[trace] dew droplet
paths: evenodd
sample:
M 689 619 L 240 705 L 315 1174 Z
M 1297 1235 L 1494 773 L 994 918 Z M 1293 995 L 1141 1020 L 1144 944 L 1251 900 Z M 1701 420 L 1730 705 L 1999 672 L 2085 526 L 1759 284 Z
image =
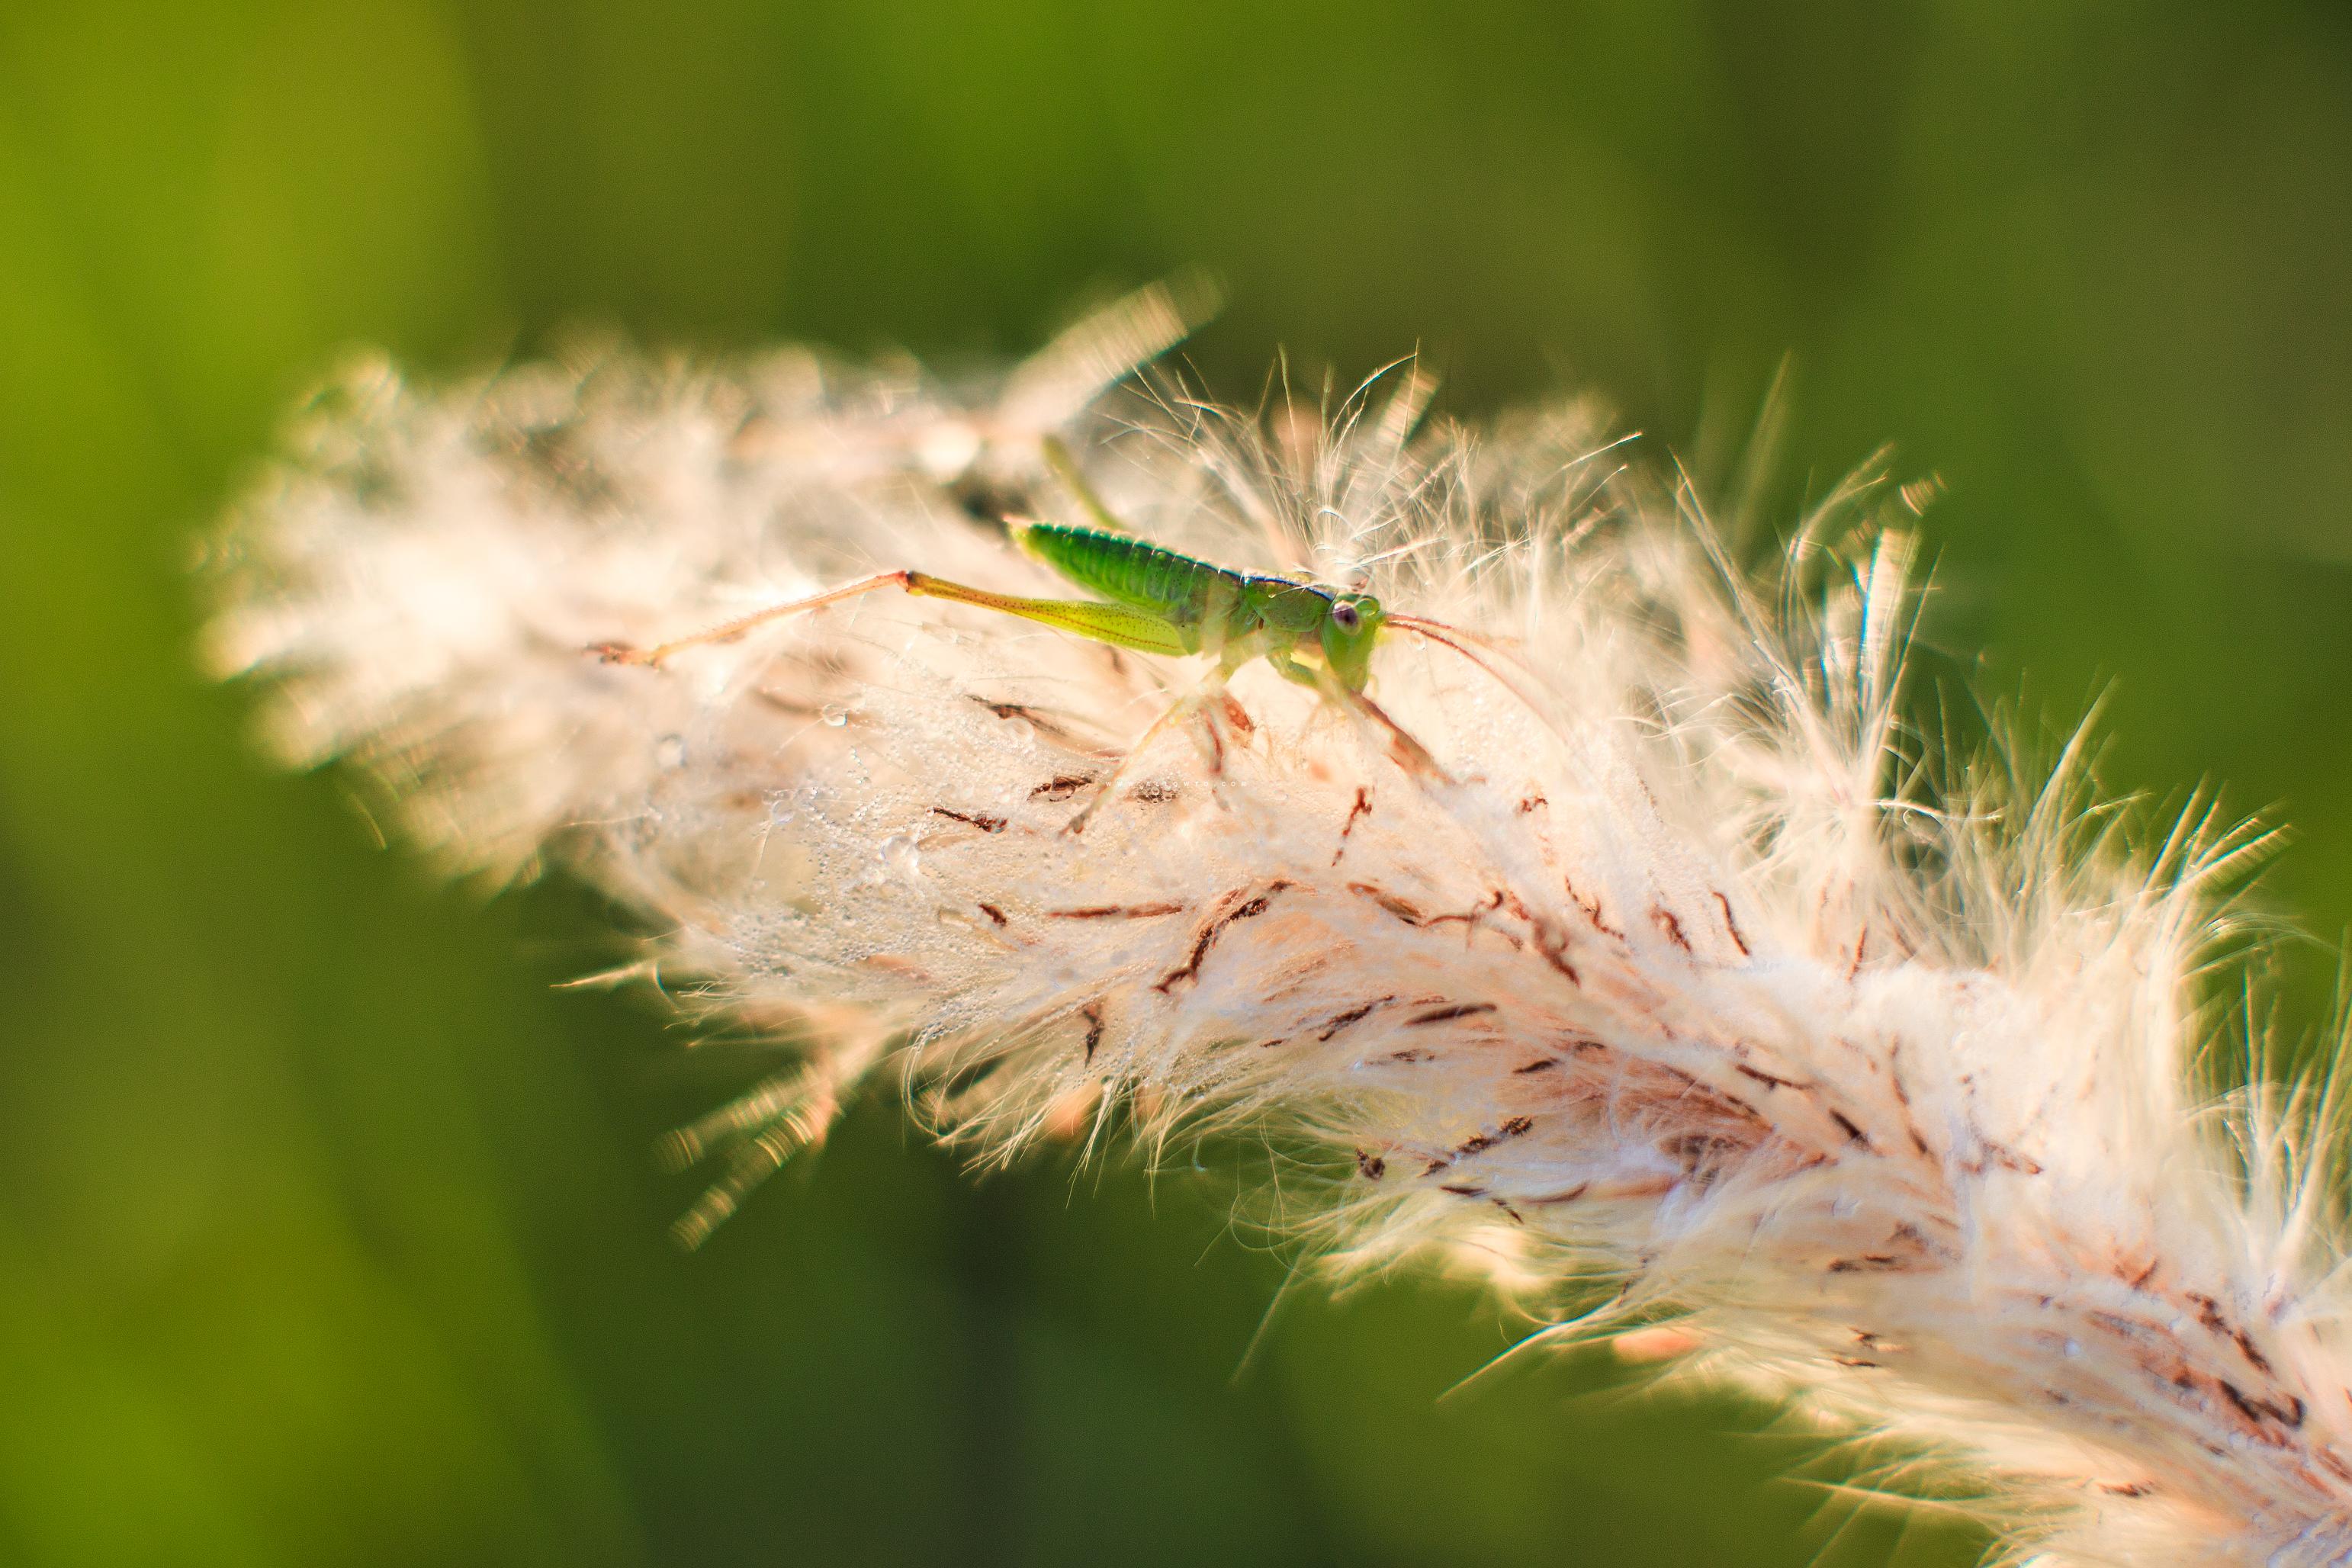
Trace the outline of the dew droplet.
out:
M 845 724 L 849 710 L 845 706 L 836 703 L 827 703 L 821 709 L 820 715 L 823 722 L 830 727 L 839 728 Z
M 684 765 L 688 752 L 687 742 L 682 735 L 669 734 L 662 737 L 656 743 L 656 761 L 663 769 L 676 769 Z
M 1006 721 L 1005 727 L 1007 734 L 1017 743 L 1025 744 L 1034 740 L 1035 732 L 1034 725 L 1024 718 L 1013 716 Z
M 895 835 L 884 840 L 880 851 L 883 863 L 893 874 L 908 880 L 916 879 L 920 875 L 920 856 L 919 847 L 911 837 Z

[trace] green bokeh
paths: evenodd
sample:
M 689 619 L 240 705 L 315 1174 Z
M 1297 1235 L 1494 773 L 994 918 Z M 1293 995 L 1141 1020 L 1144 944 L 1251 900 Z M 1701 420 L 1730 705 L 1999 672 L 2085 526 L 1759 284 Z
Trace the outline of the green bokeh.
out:
M 1251 395 L 1276 349 L 1349 379 L 1418 346 L 1470 412 L 1563 384 L 1591 384 L 1703 472 L 1721 474 L 1784 351 L 1796 364 L 1789 494 L 1821 487 L 1885 439 L 1950 486 L 1929 522 L 1946 591 L 1927 632 L 1938 653 L 2066 719 L 2111 680 L 2112 784 L 2176 794 L 2206 778 L 2300 830 L 2264 896 L 2331 939 L 2352 910 L 2352 18 L 2342 5 L 2147 3 L 1241 3 L 753 5 L 14 2 L 0 9 L 0 1563 L 1960 1563 L 1976 1537 L 1851 1510 L 1790 1477 L 1836 1474 L 1765 1409 L 1627 1395 L 1602 1364 L 1527 1357 L 1450 1394 L 1512 1331 L 1467 1296 L 1404 1285 L 1283 1296 L 1284 1263 L 1224 1224 L 1246 1151 L 1159 1176 L 1040 1163 L 975 1184 L 876 1105 L 691 1258 L 662 1229 L 690 1194 L 644 1158 L 653 1134 L 717 1092 L 682 1069 L 655 1014 L 551 986 L 595 960 L 595 912 L 562 887 L 482 902 L 370 846 L 336 779 L 273 776 L 240 743 L 241 703 L 192 674 L 185 542 L 260 459 L 283 404 L 355 339 L 447 371 L 535 348 L 568 324 L 616 324 L 646 342 L 734 346 L 785 335 L 955 358 L 1030 347 L 1082 298 L 1202 263 L 1234 301 L 1192 353 L 1215 384 Z M 2323 1012 L 2324 954 L 2290 987 L 2291 1023 Z

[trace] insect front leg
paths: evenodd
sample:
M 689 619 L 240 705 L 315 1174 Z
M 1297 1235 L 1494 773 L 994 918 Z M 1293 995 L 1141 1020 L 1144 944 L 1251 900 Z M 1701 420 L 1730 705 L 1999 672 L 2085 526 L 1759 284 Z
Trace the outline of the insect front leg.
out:
M 1323 668 L 1302 665 L 1290 649 L 1276 649 L 1267 652 L 1268 663 L 1285 678 L 1316 690 L 1333 704 L 1372 721 L 1387 737 L 1391 760 L 1407 773 L 1434 782 L 1452 783 L 1451 778 L 1423 745 L 1400 725 L 1364 692 L 1350 689 Z
M 1387 733 L 1391 759 L 1407 773 L 1428 781 L 1449 784 L 1454 782 L 1423 744 L 1385 712 L 1374 700 L 1363 693 L 1341 689 L 1341 703 L 1371 721 Z

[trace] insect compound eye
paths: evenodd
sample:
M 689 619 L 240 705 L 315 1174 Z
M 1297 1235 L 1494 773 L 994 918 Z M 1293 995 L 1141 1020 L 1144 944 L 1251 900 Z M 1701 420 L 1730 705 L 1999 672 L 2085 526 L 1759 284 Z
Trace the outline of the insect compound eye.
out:
M 1331 612 L 1331 619 L 1341 631 L 1352 634 L 1360 628 L 1360 616 L 1358 607 L 1352 601 L 1343 600 L 1334 603 Z

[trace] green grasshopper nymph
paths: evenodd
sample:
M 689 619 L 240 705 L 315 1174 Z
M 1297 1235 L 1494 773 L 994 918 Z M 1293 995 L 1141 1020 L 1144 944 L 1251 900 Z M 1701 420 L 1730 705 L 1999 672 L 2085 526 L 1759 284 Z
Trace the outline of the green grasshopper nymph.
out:
M 1161 656 L 1209 655 L 1216 663 L 1202 691 L 1179 701 L 1155 722 L 1130 757 L 1169 721 L 1201 711 L 1205 699 L 1221 698 L 1225 680 L 1243 665 L 1263 657 L 1277 673 L 1381 727 L 1401 766 L 1425 778 L 1446 778 L 1426 750 L 1368 696 L 1371 654 L 1390 628 L 1412 630 L 1481 661 L 1446 634 L 1453 628 L 1386 610 L 1376 597 L 1295 577 L 1244 572 L 1173 552 L 1124 531 L 1056 443 L 1050 443 L 1047 458 L 1099 527 L 1008 519 L 1004 524 L 1018 549 L 1098 599 L 1073 600 L 1008 595 L 906 569 L 879 573 L 824 592 L 766 608 L 691 636 L 647 648 L 612 643 L 589 649 L 608 662 L 655 665 L 688 647 L 732 640 L 762 625 L 884 588 L 995 610 L 1111 646 Z M 1116 774 L 1065 829 L 1077 832 L 1117 782 Z

